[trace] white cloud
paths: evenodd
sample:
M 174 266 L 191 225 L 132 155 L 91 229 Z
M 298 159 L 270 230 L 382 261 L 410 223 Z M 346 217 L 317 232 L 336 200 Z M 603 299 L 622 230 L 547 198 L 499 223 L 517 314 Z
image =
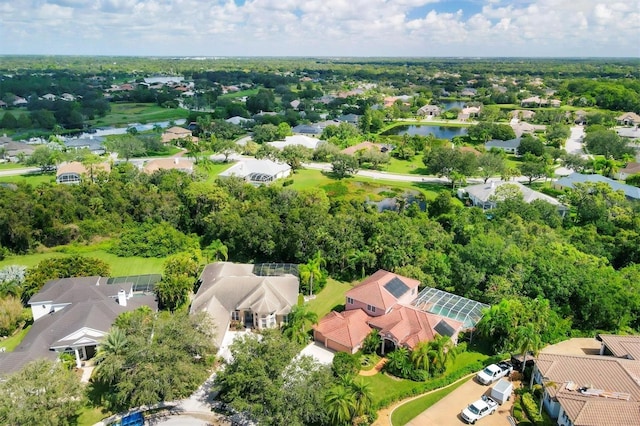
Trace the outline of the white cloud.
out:
M 640 11 L 637 3 L 599 0 L 484 0 L 478 13 L 463 9 L 454 12 L 446 11 L 447 2 L 435 0 L 248 0 L 240 6 L 233 0 L 17 0 L 11 2 L 0 0 L 0 53 L 122 54 L 177 55 L 308 55 L 419 56 L 431 55 L 514 56 L 640 56 L 637 42 L 640 37 Z

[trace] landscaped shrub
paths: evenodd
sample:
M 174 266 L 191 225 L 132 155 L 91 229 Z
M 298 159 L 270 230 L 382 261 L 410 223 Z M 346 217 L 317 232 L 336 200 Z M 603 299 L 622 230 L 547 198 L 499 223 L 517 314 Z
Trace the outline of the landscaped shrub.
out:
M 521 402 L 525 412 L 531 421 L 536 425 L 543 425 L 544 423 L 543 417 L 539 414 L 539 408 L 531 393 L 524 393 L 521 398 Z
M 338 352 L 334 357 L 332 365 L 332 369 L 333 373 L 337 376 L 352 376 L 358 373 L 361 367 L 359 354 L 351 354 L 343 352 Z

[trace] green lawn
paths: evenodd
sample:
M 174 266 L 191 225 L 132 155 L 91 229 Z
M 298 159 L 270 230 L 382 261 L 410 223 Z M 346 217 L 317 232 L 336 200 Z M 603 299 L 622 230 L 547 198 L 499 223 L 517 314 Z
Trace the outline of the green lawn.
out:
M 4 170 L 19 169 L 27 167 L 29 167 L 25 165 L 20 163 L 15 163 L 8 162 L 4 163 L 0 163 L 0 170 Z
M 390 162 L 384 169 L 385 171 L 393 173 L 404 174 L 428 174 L 425 168 L 424 164 L 422 160 L 423 155 L 416 155 L 410 160 L 400 160 L 394 157 L 391 157 Z
M 203 163 L 199 163 L 196 167 L 196 171 L 204 173 L 208 175 L 206 182 L 213 183 L 217 178 L 220 173 L 226 170 L 231 167 L 235 163 L 231 161 L 226 163 L 222 162 L 214 162 L 208 161 Z
M 341 310 L 344 308 L 345 299 L 345 295 L 348 290 L 352 288 L 349 283 L 340 282 L 328 277 L 326 286 L 316 296 L 316 298 L 308 302 L 309 310 L 317 314 L 319 319 L 323 317 L 331 311 L 338 308 Z
M 416 389 L 422 384 L 420 383 L 409 380 L 397 378 L 383 373 L 379 373 L 372 376 L 362 376 L 360 377 L 364 382 L 369 384 L 372 391 L 372 403 L 377 407 L 384 399 L 399 400 L 403 395 L 407 395 L 412 389 Z
M 23 329 L 19 332 L 8 338 L 0 341 L 0 347 L 5 349 L 6 352 L 10 352 L 14 350 L 20 343 L 26 335 L 31 327 L 31 325 Z
M 99 258 L 109 264 L 111 268 L 111 276 L 122 276 L 148 274 L 157 274 L 162 273 L 164 258 L 121 257 L 108 253 L 105 249 L 92 246 L 67 246 L 63 247 L 59 247 L 47 252 L 22 255 L 9 256 L 0 262 L 0 267 L 15 264 L 31 267 L 36 265 L 41 261 L 48 258 L 76 255 Z
M 230 92 L 219 96 L 218 99 L 229 99 L 240 98 L 246 96 L 251 96 L 257 94 L 259 90 L 258 88 L 254 88 L 256 89 L 251 89 L 233 92 Z
M 386 196 L 391 196 L 400 195 L 407 191 L 416 191 L 422 193 L 427 200 L 435 199 L 439 192 L 451 190 L 448 186 L 436 183 L 395 181 L 391 180 L 377 179 L 358 176 L 342 179 L 341 180 L 334 178 L 328 173 L 319 170 L 303 169 L 290 177 L 293 181 L 290 187 L 297 190 L 313 188 L 321 188 L 325 190 L 330 197 L 343 197 L 351 199 L 363 199 L 368 198 L 372 200 L 382 199 Z
M 449 386 L 425 395 L 399 407 L 393 412 L 391 419 L 391 424 L 394 426 L 403 426 L 413 419 L 425 410 L 433 405 L 462 385 L 471 379 L 469 377 L 468 379 L 462 380 Z
M 170 109 L 161 107 L 155 104 L 135 103 L 116 103 L 111 105 L 111 111 L 104 117 L 100 117 L 94 120 L 87 121 L 88 123 L 96 127 L 111 126 L 124 126 L 134 123 L 143 123 L 141 124 L 182 119 L 188 117 L 189 111 L 180 108 Z
M 93 407 L 84 407 L 79 411 L 79 415 L 77 419 L 77 426 L 91 426 L 97 423 L 111 414 L 109 413 L 104 413 L 101 408 Z
M 44 174 L 38 173 L 31 174 L 27 174 L 10 176 L 0 176 L 0 183 L 28 183 L 34 186 L 37 186 L 44 183 L 55 183 L 56 176 L 55 173 L 48 173 Z

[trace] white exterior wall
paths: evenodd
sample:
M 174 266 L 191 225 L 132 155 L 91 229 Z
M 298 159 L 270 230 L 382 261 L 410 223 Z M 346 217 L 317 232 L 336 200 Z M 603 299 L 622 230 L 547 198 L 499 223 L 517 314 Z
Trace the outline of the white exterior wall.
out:
M 42 317 L 47 315 L 51 312 L 56 312 L 60 310 L 69 305 L 69 303 L 59 304 L 54 304 L 51 302 L 43 302 L 41 303 L 37 303 L 31 305 L 32 314 L 34 321 Z

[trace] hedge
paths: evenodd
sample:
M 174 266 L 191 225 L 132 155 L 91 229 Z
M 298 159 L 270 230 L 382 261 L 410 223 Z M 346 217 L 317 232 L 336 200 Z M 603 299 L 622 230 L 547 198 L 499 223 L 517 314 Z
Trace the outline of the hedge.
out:
M 457 370 L 448 373 L 438 378 L 424 382 L 417 383 L 416 386 L 404 392 L 388 398 L 382 399 L 377 405 L 376 410 L 383 409 L 395 402 L 406 398 L 416 396 L 449 385 L 467 375 L 482 370 L 485 366 L 502 361 L 505 357 L 502 355 L 497 355 L 489 358 L 485 363 L 479 361 L 467 365 Z
M 531 393 L 524 393 L 521 399 L 524 410 L 531 421 L 536 425 L 544 425 L 544 421 L 539 411 L 539 407 Z

